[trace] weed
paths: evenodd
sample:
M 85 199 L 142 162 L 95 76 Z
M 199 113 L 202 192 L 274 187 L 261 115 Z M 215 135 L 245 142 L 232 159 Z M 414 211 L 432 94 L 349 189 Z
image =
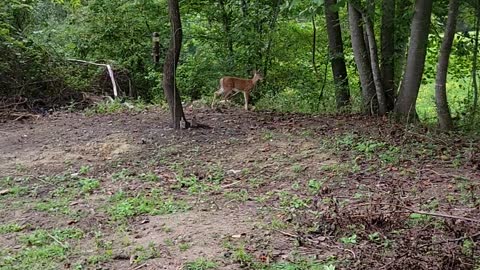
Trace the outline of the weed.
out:
M 79 181 L 79 182 L 81 190 L 84 193 L 92 193 L 92 192 L 100 187 L 100 183 L 99 180 L 87 178 L 84 178 Z
M 149 182 L 157 182 L 159 181 L 159 177 L 155 174 L 151 172 L 147 172 L 149 173 L 143 173 L 139 175 L 141 180 Z
M 236 262 L 239 263 L 241 267 L 245 267 L 247 268 L 252 267 L 253 269 L 254 261 L 253 256 L 247 252 L 243 246 L 239 246 L 241 247 L 236 248 L 234 252 L 233 253 L 233 257 Z
M 216 262 L 212 261 L 203 258 L 199 258 L 191 262 L 188 262 L 184 265 L 183 270 L 202 270 L 213 269 L 217 269 L 218 265 Z
M 225 198 L 226 198 L 233 201 L 237 201 L 244 202 L 248 200 L 249 198 L 249 194 L 247 190 L 243 189 L 237 192 L 225 192 L 224 194 Z
M 310 193 L 314 194 L 318 194 L 320 191 L 323 185 L 323 183 L 315 179 L 310 179 L 308 183 L 308 188 L 310 192 Z
M 2 234 L 18 232 L 22 231 L 25 227 L 15 223 L 10 223 L 12 224 L 6 224 L 0 225 L 0 234 Z
M 184 252 L 186 251 L 191 247 L 189 243 L 180 243 L 179 248 L 180 251 Z
M 356 234 L 352 234 L 352 235 L 348 237 L 344 237 L 340 238 L 340 241 L 344 244 L 356 244 L 357 242 L 357 236 Z
M 119 99 L 115 99 L 113 100 L 106 100 L 102 102 L 97 103 L 93 106 L 86 109 L 85 111 L 85 115 L 92 116 L 97 114 L 101 115 L 106 114 L 112 114 L 121 112 L 126 111 L 142 111 L 146 109 L 147 105 L 140 99 L 123 102 Z
M 279 195 L 280 201 L 280 206 L 283 207 L 291 209 L 303 209 L 307 207 L 308 207 L 308 205 L 307 201 L 300 198 L 295 194 L 290 194 L 289 192 L 281 191 Z
M 113 181 L 117 181 L 121 180 L 123 181 L 128 179 L 132 174 L 127 168 L 123 168 L 122 170 L 113 174 L 112 175 L 112 179 Z
M 261 136 L 264 141 L 272 141 L 274 137 L 274 136 L 273 132 L 269 131 L 265 131 Z
M 142 246 L 139 246 L 135 248 L 135 258 L 134 262 L 136 263 L 140 263 L 150 259 L 156 258 L 160 256 L 160 252 L 156 246 L 154 242 L 150 242 L 146 248 Z
M 80 167 L 82 168 L 80 168 L 78 173 L 80 174 L 78 175 L 86 175 L 91 171 L 91 167 L 87 165 L 83 166 Z
M 292 171 L 295 173 L 299 173 L 305 170 L 306 168 L 303 166 L 299 164 L 296 164 L 292 166 Z
M 0 265 L 6 269 L 57 269 L 61 268 L 60 263 L 66 259 L 70 252 L 69 240 L 77 240 L 83 238 L 83 233 L 80 229 L 69 228 L 65 229 L 58 229 L 49 231 L 45 230 L 37 230 L 30 234 L 19 237 L 20 243 L 24 245 L 21 249 L 15 252 L 11 252 L 7 251 L 7 256 L 2 256 L 0 259 Z
M 110 200 L 113 204 L 107 211 L 114 220 L 119 220 L 143 214 L 156 215 L 168 214 L 188 210 L 188 205 L 182 201 L 176 201 L 172 198 L 164 198 L 159 192 L 153 191 L 149 194 L 139 194 L 134 197 L 127 197 L 125 193 L 121 192 L 113 195 Z

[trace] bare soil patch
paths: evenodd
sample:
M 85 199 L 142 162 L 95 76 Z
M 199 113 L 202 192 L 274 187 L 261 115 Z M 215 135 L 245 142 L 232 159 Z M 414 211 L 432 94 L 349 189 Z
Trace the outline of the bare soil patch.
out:
M 0 123 L 0 190 L 6 192 L 0 196 L 0 258 L 0 269 L 31 267 L 81 269 L 184 269 L 201 259 L 215 264 L 217 269 L 314 269 L 315 262 L 323 267 L 336 265 L 336 269 L 475 269 L 479 268 L 480 172 L 479 138 L 438 134 L 427 129 L 401 126 L 381 118 L 373 119 L 358 115 L 311 116 L 225 109 L 219 111 L 197 108 L 188 111 L 190 117 L 209 127 L 178 131 L 170 130 L 166 112 L 151 109 L 143 112 L 88 116 L 81 113 L 59 113 L 33 121 Z M 28 264 L 28 249 L 40 251 L 53 246 L 61 249 L 62 253 L 49 260 L 49 264 Z M 37 239 L 44 230 L 46 238 Z

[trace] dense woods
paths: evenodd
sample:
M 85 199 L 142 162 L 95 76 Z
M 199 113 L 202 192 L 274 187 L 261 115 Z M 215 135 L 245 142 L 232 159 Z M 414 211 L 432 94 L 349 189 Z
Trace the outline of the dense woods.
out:
M 130 1 L 88 1 L 14 0 L 1 3 L 0 47 L 2 51 L 0 84 L 4 102 L 26 98 L 34 108 L 43 107 L 64 106 L 84 93 L 111 94 L 111 86 L 105 68 L 69 61 L 69 59 L 111 64 L 115 70 L 116 81 L 124 96 L 149 102 L 163 102 L 165 96 L 172 106 L 168 92 L 161 89 L 174 86 L 172 72 L 163 73 L 151 60 L 150 36 L 154 32 L 160 33 L 160 62 L 168 66 L 174 51 L 179 61 L 175 66 L 175 87 L 184 102 L 201 99 L 209 101 L 218 85 L 218 79 L 223 76 L 251 77 L 253 70 L 261 70 L 265 79 L 252 94 L 253 103 L 257 109 L 311 113 L 341 111 L 362 112 L 373 115 L 383 115 L 393 111 L 397 119 L 404 121 L 420 120 L 426 123 L 439 123 L 442 129 L 449 130 L 459 127 L 473 130 L 477 124 L 476 108 L 478 104 L 477 63 L 478 2 L 474 0 L 457 2 L 441 1 L 339 1 L 212 1 L 183 1 L 179 6 L 179 20 L 170 20 L 166 1 L 154 0 Z M 172 32 L 176 24 L 181 24 L 182 29 Z

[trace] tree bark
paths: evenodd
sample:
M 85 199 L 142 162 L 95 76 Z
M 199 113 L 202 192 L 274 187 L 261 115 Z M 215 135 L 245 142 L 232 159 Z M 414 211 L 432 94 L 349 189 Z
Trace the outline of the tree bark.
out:
M 185 117 L 183 110 L 180 94 L 177 88 L 175 78 L 176 69 L 181 49 L 182 41 L 182 30 L 179 7 L 178 0 L 168 0 L 168 9 L 171 25 L 172 34 L 169 49 L 166 55 L 163 70 L 163 83 L 164 93 L 168 102 L 172 118 L 172 124 L 174 129 L 180 129 L 181 119 L 183 118 L 185 122 L 185 127 L 188 128 L 189 124 Z
M 387 111 L 392 111 L 394 106 L 395 92 L 395 83 L 394 85 L 395 71 L 394 59 L 395 47 L 395 0 L 384 0 L 382 4 L 382 14 L 381 37 L 381 70 L 382 82 L 384 89 L 386 98 L 387 106 Z
M 387 107 L 384 89 L 382 83 L 378 58 L 378 51 L 375 36 L 373 24 L 368 14 L 364 14 L 363 17 L 365 24 L 370 53 L 370 61 L 377 98 L 378 104 L 378 111 L 379 115 L 385 115 L 387 111 Z
M 225 2 L 225 0 L 219 0 L 219 4 L 221 8 L 222 14 L 222 18 L 223 26 L 225 33 L 225 39 L 228 51 L 228 72 L 231 72 L 234 65 L 234 61 L 233 63 L 234 57 L 233 40 L 231 34 L 231 23 L 230 19 L 231 15 L 227 10 Z
M 373 114 L 378 112 L 378 104 L 376 100 L 376 95 L 372 72 L 369 57 L 364 38 L 364 31 L 363 31 L 361 14 L 353 5 L 349 4 L 348 9 L 349 25 L 354 56 L 355 61 L 359 74 L 360 81 L 362 89 L 362 96 L 364 107 L 364 111 L 367 113 Z
M 329 45 L 329 51 L 332 65 L 332 69 L 336 91 L 336 105 L 338 109 L 349 105 L 350 101 L 349 87 L 346 67 L 343 48 L 343 43 L 338 12 L 334 11 L 333 7 L 337 4 L 337 0 L 325 0 L 325 11 L 327 30 Z
M 396 0 L 396 4 L 395 19 L 396 21 L 394 35 L 395 40 L 394 67 L 394 76 L 395 94 L 398 95 L 397 91 L 401 83 L 400 83 L 405 69 L 406 57 L 406 53 L 408 45 L 409 37 L 409 31 L 411 24 L 411 19 L 408 15 L 413 7 L 411 0 Z
M 459 7 L 460 3 L 459 0 L 450 0 L 447 23 L 445 28 L 445 32 L 440 51 L 437 67 L 436 83 L 435 90 L 437 113 L 440 128 L 444 130 L 453 130 L 453 122 L 451 116 L 447 99 L 446 88 L 447 77 L 450 53 L 451 53 L 453 42 L 456 30 L 456 25 L 459 12 Z
M 415 107 L 419 89 L 424 69 L 428 40 L 428 36 L 430 28 L 430 20 L 433 4 L 433 0 L 417 0 L 415 6 L 415 12 L 412 20 L 409 50 L 403 79 L 398 98 L 394 110 L 396 117 L 402 121 L 408 121 L 417 120 L 418 118 Z

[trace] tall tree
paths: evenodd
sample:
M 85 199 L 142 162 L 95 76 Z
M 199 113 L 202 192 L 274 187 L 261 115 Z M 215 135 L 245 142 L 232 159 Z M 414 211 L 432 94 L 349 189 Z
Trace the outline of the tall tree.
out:
M 329 45 L 329 51 L 332 65 L 332 69 L 336 90 L 336 103 L 338 109 L 346 106 L 350 103 L 350 97 L 347 73 L 345 61 L 343 43 L 338 11 L 336 11 L 337 4 L 337 0 L 325 0 L 325 10 L 326 22 Z
M 366 31 L 369 51 L 370 53 L 370 61 L 373 77 L 377 97 L 378 105 L 378 113 L 381 115 L 385 115 L 387 111 L 387 104 L 380 71 L 378 56 L 378 52 L 374 30 L 373 23 L 369 13 L 364 13 L 363 17 L 365 24 Z
M 401 85 L 398 98 L 395 105 L 394 112 L 398 119 L 404 121 L 410 121 L 416 119 L 417 117 L 415 106 L 424 69 L 428 40 L 428 36 L 430 28 L 430 20 L 433 4 L 433 0 L 416 0 L 415 7 L 415 12 L 412 20 L 410 40 L 407 61 L 405 68 L 404 76 Z
M 384 0 L 382 4 L 381 41 L 381 70 L 382 82 L 385 92 L 387 105 L 387 109 L 390 111 L 393 110 L 395 94 L 395 87 L 394 83 L 395 73 L 394 57 L 395 49 L 395 0 Z
M 365 42 L 363 29 L 362 16 L 359 10 L 357 10 L 352 4 L 348 4 L 348 9 L 349 25 L 354 56 L 355 61 L 359 74 L 360 81 L 362 89 L 362 96 L 364 107 L 364 111 L 372 114 L 378 112 L 378 104 L 376 98 L 376 92 L 370 63 L 369 56 Z
M 179 6 L 178 0 L 168 0 L 168 11 L 171 24 L 172 35 L 171 36 L 169 48 L 164 61 L 163 72 L 163 86 L 165 95 L 170 108 L 172 119 L 172 124 L 174 129 L 180 129 L 181 125 L 181 119 L 185 120 L 185 126 L 187 129 L 190 125 L 185 117 L 182 105 L 180 94 L 176 84 L 176 71 L 182 44 L 182 29 Z
M 437 111 L 438 119 L 440 128 L 444 130 L 449 130 L 453 129 L 453 122 L 451 116 L 447 99 L 446 90 L 447 75 L 448 71 L 449 59 L 456 30 L 456 25 L 459 12 L 459 7 L 460 3 L 459 0 L 450 0 L 448 15 L 445 32 L 440 51 L 437 67 L 436 82 L 435 91 Z

